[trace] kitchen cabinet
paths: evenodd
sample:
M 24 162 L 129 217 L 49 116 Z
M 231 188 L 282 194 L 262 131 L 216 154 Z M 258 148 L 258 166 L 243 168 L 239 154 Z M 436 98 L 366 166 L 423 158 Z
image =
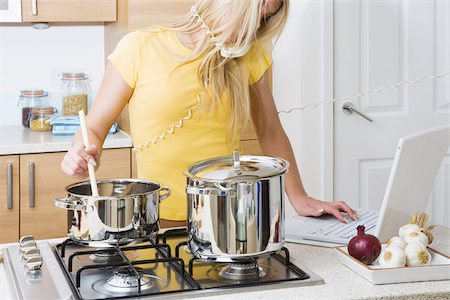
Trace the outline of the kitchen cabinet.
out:
M 22 0 L 22 22 L 112 22 L 116 21 L 116 12 L 117 6 L 116 0 L 63 0 Z
M 19 214 L 20 210 L 19 205 L 19 157 L 15 154 L 10 156 L 0 156 L 0 243 L 4 243 L 8 242 L 17 241 L 19 234 Z
M 0 206 L 0 243 L 17 241 L 20 236 L 31 234 L 37 239 L 55 238 L 66 236 L 68 231 L 68 211 L 53 206 L 53 199 L 66 196 L 65 187 L 77 181 L 63 173 L 60 167 L 60 163 L 66 152 L 51 153 L 25 154 L 6 156 L 0 156 L 0 166 L 2 167 L 0 175 Z M 129 178 L 131 174 L 131 157 L 129 147 L 119 149 L 104 149 L 102 156 L 101 164 L 96 173 L 97 178 Z M 8 207 L 8 192 L 13 195 Z M 8 189 L 8 182 L 12 183 Z

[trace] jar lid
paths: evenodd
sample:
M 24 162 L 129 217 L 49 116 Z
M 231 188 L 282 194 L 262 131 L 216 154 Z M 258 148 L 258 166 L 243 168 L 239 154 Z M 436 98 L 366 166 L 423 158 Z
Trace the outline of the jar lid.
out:
M 235 151 L 232 156 L 214 158 L 201 161 L 189 167 L 185 174 L 186 176 L 201 180 L 207 180 L 217 182 L 230 182 L 259 180 L 264 178 L 268 178 L 286 173 L 289 167 L 289 163 L 285 160 L 275 157 L 255 155 L 249 155 L 239 156 L 239 152 Z
M 33 107 L 31 111 L 31 114 L 35 115 L 46 114 L 50 114 L 56 112 L 56 108 L 51 106 L 40 106 L 36 107 Z
M 63 72 L 61 76 L 62 76 L 62 79 L 75 80 L 83 80 L 88 78 L 86 74 L 82 72 Z
M 20 96 L 23 97 L 34 98 L 39 97 L 43 97 L 48 96 L 48 93 L 45 91 L 41 89 L 27 89 L 25 90 L 21 90 L 20 92 Z

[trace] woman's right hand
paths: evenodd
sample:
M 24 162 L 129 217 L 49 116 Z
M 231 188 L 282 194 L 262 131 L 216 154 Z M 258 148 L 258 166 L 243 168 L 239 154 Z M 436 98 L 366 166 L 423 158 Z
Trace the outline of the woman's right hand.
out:
M 69 148 L 69 149 L 61 163 L 61 168 L 65 174 L 78 179 L 85 179 L 88 175 L 88 164 L 90 164 L 97 168 L 100 163 L 100 153 L 98 150 L 96 145 L 91 145 L 85 148 L 82 143 L 76 143 Z

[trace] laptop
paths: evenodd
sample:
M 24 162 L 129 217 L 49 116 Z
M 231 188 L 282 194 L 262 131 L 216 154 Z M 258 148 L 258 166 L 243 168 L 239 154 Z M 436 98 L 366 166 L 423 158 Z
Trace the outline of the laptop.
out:
M 426 211 L 429 197 L 434 185 L 435 179 L 445 155 L 450 145 L 450 126 L 446 125 L 426 130 L 401 138 L 398 145 L 382 204 L 380 211 L 356 209 L 360 218 L 355 221 L 348 219 L 349 223 L 342 223 L 329 214 L 319 217 L 304 217 L 297 215 L 287 218 L 285 224 L 285 237 L 288 242 L 334 247 L 340 244 L 347 244 L 356 233 L 356 227 L 363 224 L 366 228 L 366 232 L 377 236 L 381 242 L 387 242 L 392 236 L 397 236 L 399 227 L 409 222 L 413 213 Z

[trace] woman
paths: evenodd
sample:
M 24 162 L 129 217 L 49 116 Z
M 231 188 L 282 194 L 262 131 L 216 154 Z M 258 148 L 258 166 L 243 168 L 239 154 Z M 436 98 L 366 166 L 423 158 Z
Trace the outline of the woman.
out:
M 110 56 L 102 83 L 87 119 L 91 145 L 85 149 L 78 134 L 61 164 L 64 173 L 77 178 L 87 177 L 87 163 L 99 167 L 102 145 L 109 129 L 125 106 L 129 103 L 130 126 L 134 146 L 137 151 L 138 177 L 157 181 L 172 188 L 172 196 L 161 204 L 160 216 L 162 220 L 176 221 L 167 225 L 179 225 L 186 217 L 185 179 L 182 172 L 195 162 L 217 156 L 228 156 L 239 147 L 239 133 L 251 116 L 255 126 L 259 141 L 264 154 L 281 157 L 290 162 L 290 171 L 286 176 L 286 190 L 291 203 L 298 214 L 306 216 L 318 216 L 330 213 L 343 222 L 347 222 L 341 212 L 347 212 L 351 218 L 356 218 L 356 213 L 343 202 L 323 202 L 308 196 L 304 189 L 289 141 L 280 123 L 266 73 L 272 61 L 263 48 L 279 35 L 286 21 L 289 4 L 287 0 L 257 0 L 251 1 L 229 0 L 201 0 L 185 16 L 163 27 L 133 32 L 124 37 Z

